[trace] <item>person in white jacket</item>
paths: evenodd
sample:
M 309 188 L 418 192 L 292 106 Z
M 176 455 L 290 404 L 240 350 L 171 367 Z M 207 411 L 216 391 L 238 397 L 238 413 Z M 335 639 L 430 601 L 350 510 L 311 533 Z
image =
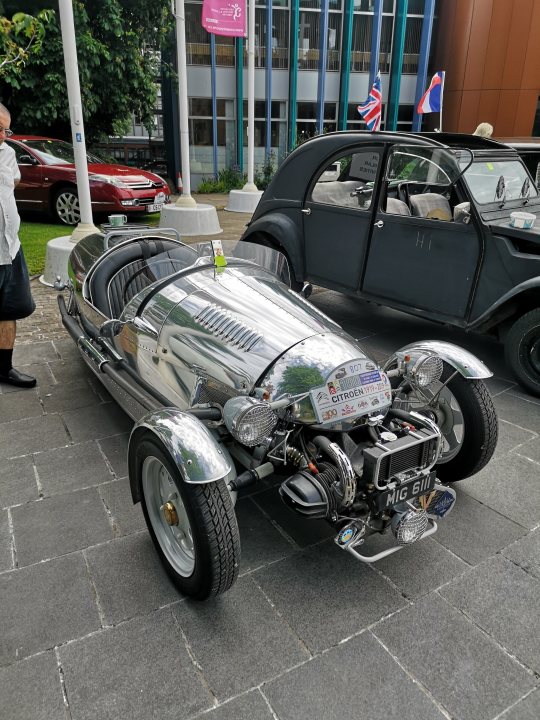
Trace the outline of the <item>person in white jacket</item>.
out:
M 10 112 L 0 103 L 0 382 L 19 387 L 34 387 L 37 379 L 13 368 L 12 359 L 16 333 L 16 321 L 31 315 L 35 308 L 31 293 L 27 268 L 18 235 L 20 220 L 13 191 L 20 180 L 20 175 L 14 150 L 4 140 L 12 134 L 10 127 L 11 121 Z

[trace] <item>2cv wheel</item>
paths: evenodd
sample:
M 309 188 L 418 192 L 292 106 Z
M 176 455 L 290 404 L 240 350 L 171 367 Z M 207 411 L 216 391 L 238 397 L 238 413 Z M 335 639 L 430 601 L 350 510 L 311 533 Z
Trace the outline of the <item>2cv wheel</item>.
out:
M 189 484 L 184 481 L 176 465 L 160 441 L 149 432 L 139 443 L 136 452 L 136 470 L 143 512 L 152 539 L 165 569 L 180 592 L 195 599 L 203 600 L 226 591 L 232 586 L 238 574 L 240 551 L 239 533 L 233 504 L 224 480 L 205 484 Z
M 508 364 L 524 388 L 534 395 L 540 396 L 540 308 L 536 308 L 520 317 L 511 327 L 505 341 L 505 356 Z

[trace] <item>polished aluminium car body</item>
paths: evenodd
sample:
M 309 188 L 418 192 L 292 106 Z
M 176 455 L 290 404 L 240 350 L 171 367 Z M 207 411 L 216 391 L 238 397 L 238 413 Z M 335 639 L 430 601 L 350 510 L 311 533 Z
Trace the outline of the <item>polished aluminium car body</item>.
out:
M 15 135 L 6 141 L 14 149 L 22 178 L 14 193 L 19 209 L 47 212 L 61 222 L 70 225 L 76 224 L 80 217 L 72 146 L 62 141 L 40 136 Z M 159 176 L 148 171 L 117 164 L 107 163 L 90 154 L 88 166 L 92 207 L 93 212 L 98 214 L 119 213 L 133 215 L 159 211 L 168 200 L 170 191 L 166 182 Z
M 324 517 L 336 530 L 336 544 L 363 562 L 373 562 L 437 531 L 437 523 L 454 505 L 455 493 L 437 478 L 452 481 L 475 473 L 489 461 L 497 440 L 497 416 L 482 380 L 492 374 L 475 356 L 451 344 L 426 341 L 395 351 L 383 369 L 366 354 L 358 343 L 304 297 L 290 288 L 289 266 L 282 253 L 241 242 L 223 252 L 211 242 L 188 247 L 166 229 L 150 235 L 117 232 L 87 236 L 76 245 L 69 260 L 69 298 L 58 297 L 63 322 L 89 367 L 136 422 L 127 449 L 132 500 L 141 502 L 149 530 L 166 570 L 183 593 L 202 599 L 228 589 L 238 573 L 239 543 L 234 507 L 237 490 L 278 471 L 284 478 L 279 491 L 285 504 L 300 515 L 299 521 Z M 362 547 L 370 533 L 392 531 L 397 542 L 383 552 L 365 553 Z
M 521 383 L 531 392 L 540 395 L 540 221 L 530 231 L 510 226 L 511 212 L 522 211 L 536 215 L 540 212 L 540 196 L 516 149 L 498 142 L 474 136 L 444 133 L 338 132 L 319 136 L 301 145 L 285 159 L 261 198 L 242 239 L 279 249 L 288 256 L 297 285 L 307 281 L 466 330 L 492 334 L 505 343 L 507 361 Z

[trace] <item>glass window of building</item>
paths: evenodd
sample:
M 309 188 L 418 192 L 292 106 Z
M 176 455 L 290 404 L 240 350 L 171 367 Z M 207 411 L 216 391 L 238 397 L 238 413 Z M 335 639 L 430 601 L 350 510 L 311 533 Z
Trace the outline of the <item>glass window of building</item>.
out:
M 274 100 L 271 104 L 270 149 L 276 164 L 282 160 L 287 151 L 287 137 L 286 102 Z M 254 142 L 254 161 L 256 166 L 260 167 L 266 163 L 266 101 L 257 99 L 254 104 L 255 125 Z M 244 163 L 247 168 L 247 117 L 248 111 L 247 100 L 243 102 L 244 121 Z
M 424 0 L 418 0 L 414 2 L 409 1 L 406 25 L 402 72 L 405 74 L 417 74 L 420 49 L 424 7 Z
M 373 0 L 355 0 L 353 23 L 352 48 L 350 63 L 351 72 L 368 72 L 370 64 L 373 21 Z M 386 0 L 383 4 L 383 14 L 381 26 L 381 31 L 379 61 L 379 72 L 388 73 L 390 69 L 393 25 L 394 18 L 393 13 L 393 0 Z
M 315 102 L 299 102 L 297 105 L 297 122 L 296 145 L 300 144 L 312 137 L 318 134 L 316 121 L 317 119 L 317 106 Z M 324 102 L 324 109 L 323 133 L 337 131 L 337 104 L 330 102 Z
M 213 127 L 212 102 L 210 98 L 189 98 L 189 121 L 190 163 L 192 172 L 210 176 L 214 174 L 213 155 Z M 217 99 L 217 142 L 218 170 L 234 165 L 236 156 L 236 147 L 234 105 L 233 99 Z
M 300 0 L 298 63 L 299 70 L 318 70 L 320 47 L 320 25 L 321 21 L 320 0 Z M 327 57 L 326 70 L 331 71 L 339 71 L 340 67 L 341 37 L 342 27 L 341 0 L 330 0 L 328 26 Z M 309 10 L 302 9 L 309 8 Z
M 414 110 L 414 105 L 400 104 L 398 109 L 397 128 L 398 131 L 411 131 L 412 129 L 413 114 Z
M 272 67 L 278 69 L 286 69 L 288 65 L 289 31 L 289 12 L 286 1 L 282 6 L 274 7 L 274 0 L 272 12 L 272 31 L 270 39 L 267 32 L 267 11 L 266 4 L 259 4 L 255 11 L 255 67 L 262 68 L 266 66 L 266 47 L 268 42 L 272 49 Z M 244 62 L 247 68 L 247 40 L 244 45 Z

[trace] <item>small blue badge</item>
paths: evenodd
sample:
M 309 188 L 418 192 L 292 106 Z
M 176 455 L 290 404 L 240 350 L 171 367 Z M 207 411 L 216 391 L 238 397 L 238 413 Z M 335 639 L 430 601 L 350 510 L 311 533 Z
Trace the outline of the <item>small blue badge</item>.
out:
M 75 136 L 77 142 L 82 142 L 82 133 L 76 133 Z
M 453 506 L 455 502 L 455 497 L 450 491 L 445 491 L 439 495 L 429 508 L 429 513 L 441 518 L 445 516 L 450 510 Z
M 349 526 L 343 529 L 339 534 L 337 540 L 340 545 L 346 545 L 354 538 L 355 532 L 354 528 Z

